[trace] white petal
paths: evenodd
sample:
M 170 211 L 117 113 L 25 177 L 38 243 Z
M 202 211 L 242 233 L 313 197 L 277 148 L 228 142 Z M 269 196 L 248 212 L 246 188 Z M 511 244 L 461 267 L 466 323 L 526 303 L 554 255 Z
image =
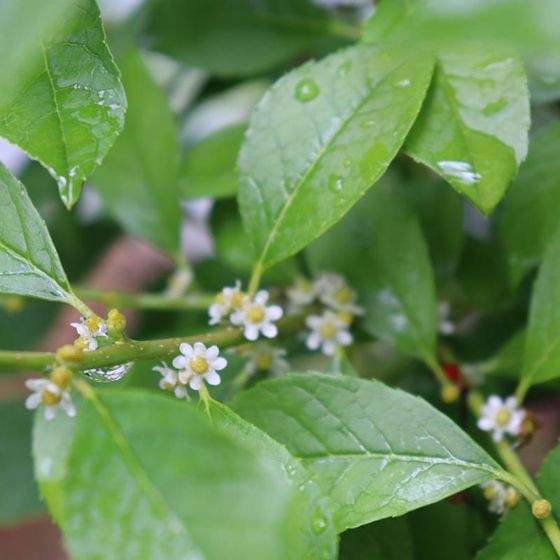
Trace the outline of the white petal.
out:
M 219 371 L 223 369 L 227 366 L 227 361 L 225 358 L 221 357 L 216 357 L 212 362 L 212 367 L 217 371 Z
M 186 388 L 183 386 L 179 385 L 175 388 L 174 393 L 177 398 L 187 398 L 188 394 Z
M 70 399 L 70 397 L 67 397 L 67 399 L 63 399 L 60 404 L 63 409 L 70 418 L 72 418 L 76 416 L 76 409 L 74 405 Z
M 206 356 L 207 360 L 211 361 L 215 359 L 216 359 L 219 354 L 219 348 L 215 345 L 211 345 L 206 351 Z
M 258 339 L 259 334 L 259 330 L 257 326 L 252 324 L 248 324 L 247 326 L 246 324 L 244 331 L 244 335 L 247 340 L 254 341 Z
M 181 343 L 179 349 L 182 354 L 187 357 L 192 357 L 193 352 L 193 348 L 190 344 L 186 343 Z
M 492 437 L 492 438 L 494 442 L 498 442 L 502 440 L 503 439 L 504 431 L 500 428 L 498 428 L 496 427 L 493 432 Z
M 244 320 L 244 314 L 242 310 L 238 310 L 231 315 L 230 318 L 231 323 L 235 325 L 239 325 L 243 324 Z
M 330 356 L 334 355 L 337 349 L 337 344 L 329 340 L 325 341 L 324 341 L 322 346 L 322 350 L 325 355 Z
M 197 341 L 194 345 L 194 350 L 193 354 L 196 356 L 206 356 L 206 346 L 202 343 Z
M 261 291 L 257 292 L 254 298 L 254 304 L 262 306 L 265 306 L 266 302 L 268 301 L 269 295 L 268 291 L 264 290 L 259 290 Z
M 321 337 L 315 332 L 311 332 L 308 336 L 306 340 L 306 346 L 311 350 L 317 350 L 319 347 L 321 343 Z
M 190 379 L 189 384 L 189 386 L 194 390 L 198 390 L 201 388 L 202 384 L 202 377 L 200 376 L 194 376 Z
M 283 315 L 283 311 L 281 307 L 276 305 L 274 305 L 267 308 L 266 309 L 266 316 L 267 320 L 271 321 L 275 321 L 279 320 L 282 316 Z
M 305 322 L 308 327 L 312 329 L 319 329 L 323 322 L 323 321 L 322 317 L 316 315 L 312 315 L 307 317 Z
M 48 383 L 48 379 L 37 378 L 33 378 L 25 381 L 25 386 L 29 389 L 33 391 L 41 391 L 46 387 Z
M 88 350 L 91 351 L 97 350 L 98 346 L 98 343 L 95 338 L 90 338 L 88 341 Z
M 483 416 L 478 420 L 477 424 L 478 428 L 484 431 L 490 431 L 494 429 L 495 425 L 495 423 L 493 419 Z
M 175 357 L 172 363 L 173 365 L 176 369 L 186 369 L 188 365 L 190 360 L 185 356 L 183 355 Z
M 517 408 L 517 400 L 515 396 L 509 396 L 505 401 L 504 405 L 505 407 L 511 409 L 509 410 L 513 410 Z
M 25 407 L 30 410 L 37 408 L 41 402 L 42 396 L 40 392 L 36 392 L 28 396 L 25 402 Z
M 491 395 L 488 399 L 487 402 L 485 406 L 491 411 L 497 412 L 499 409 L 503 408 L 504 404 L 501 398 L 500 397 L 495 395 Z
M 337 333 L 336 339 L 339 344 L 343 346 L 347 346 L 351 344 L 352 344 L 353 340 L 351 333 L 346 330 L 342 330 Z
M 277 336 L 278 332 L 278 330 L 277 326 L 271 323 L 266 323 L 261 326 L 261 331 L 265 337 L 269 338 L 273 338 Z
M 204 375 L 204 379 L 211 385 L 216 386 L 220 384 L 221 380 L 221 378 L 219 374 L 215 372 L 209 372 Z
M 47 421 L 49 421 L 55 418 L 56 414 L 57 407 L 56 405 L 54 406 L 47 406 L 45 407 L 44 416 Z

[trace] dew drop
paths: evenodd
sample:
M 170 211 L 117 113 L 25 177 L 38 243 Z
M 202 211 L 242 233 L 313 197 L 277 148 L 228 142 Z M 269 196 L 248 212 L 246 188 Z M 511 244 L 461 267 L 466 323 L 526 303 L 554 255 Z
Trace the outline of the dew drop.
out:
M 406 87 L 410 86 L 411 82 L 409 79 L 404 79 L 397 82 L 397 85 L 400 87 Z
M 316 98 L 320 92 L 319 88 L 315 81 L 307 78 L 302 80 L 301 80 L 296 84 L 295 91 L 295 95 L 298 100 L 302 102 L 308 102 Z
M 344 76 L 348 75 L 351 69 L 352 65 L 350 61 L 348 61 L 344 63 L 338 68 L 338 73 L 340 76 Z
M 339 193 L 342 192 L 344 186 L 342 177 L 335 175 L 331 175 L 329 178 L 328 182 L 329 190 L 330 190 L 335 193 Z
M 370 119 L 368 120 L 362 121 L 361 126 L 363 128 L 369 128 L 375 125 L 375 121 Z
M 112 367 L 104 368 L 98 368 L 86 370 L 82 372 L 87 376 L 94 381 L 102 383 L 107 383 L 117 381 L 121 379 L 126 375 L 133 365 L 130 361 L 129 363 L 121 364 Z
M 322 533 L 327 527 L 327 522 L 324 516 L 318 511 L 317 511 L 312 518 L 312 528 L 315 533 L 318 534 Z

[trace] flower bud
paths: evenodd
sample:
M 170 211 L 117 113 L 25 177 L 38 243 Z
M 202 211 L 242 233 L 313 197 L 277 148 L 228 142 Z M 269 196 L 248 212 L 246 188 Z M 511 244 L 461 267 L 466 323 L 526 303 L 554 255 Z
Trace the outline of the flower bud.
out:
M 65 345 L 58 349 L 56 353 L 56 359 L 60 362 L 65 363 L 73 363 L 80 362 L 83 357 L 83 349 L 76 345 Z
M 113 334 L 119 334 L 123 332 L 126 327 L 126 317 L 117 309 L 111 309 L 107 316 L 107 326 L 109 331 Z
M 505 496 L 505 504 L 508 509 L 512 509 L 517 506 L 520 500 L 520 495 L 518 491 L 514 488 L 510 486 L 506 489 Z
M 540 519 L 544 519 L 548 517 L 551 513 L 552 507 L 549 501 L 545 499 L 539 499 L 534 501 L 532 505 L 532 513 L 535 518 Z
M 51 381 L 57 386 L 62 389 L 66 389 L 70 384 L 72 380 L 73 375 L 72 371 L 68 368 L 63 366 L 59 366 L 54 368 L 50 375 Z
M 452 403 L 457 401 L 460 395 L 460 390 L 455 384 L 447 383 L 442 386 L 440 393 L 441 399 L 446 403 Z

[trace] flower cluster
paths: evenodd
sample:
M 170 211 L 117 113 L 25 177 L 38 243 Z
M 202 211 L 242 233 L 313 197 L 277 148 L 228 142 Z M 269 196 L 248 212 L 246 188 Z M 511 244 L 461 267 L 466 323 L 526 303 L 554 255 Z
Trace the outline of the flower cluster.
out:
M 323 273 L 313 280 L 299 279 L 287 292 L 289 303 L 288 310 L 293 313 L 300 311 L 303 307 L 318 302 L 326 307 L 320 315 L 311 315 L 306 318 L 306 325 L 309 330 L 306 341 L 307 347 L 311 350 L 320 350 L 327 355 L 333 355 L 339 346 L 348 346 L 353 342 L 353 338 L 349 330 L 355 316 L 363 314 L 363 309 L 357 303 L 357 293 L 351 289 L 343 277 L 334 273 Z
M 264 290 L 257 292 L 253 298 L 241 290 L 241 285 L 239 281 L 232 287 L 225 287 L 216 297 L 215 302 L 209 307 L 210 325 L 219 324 L 224 318 L 229 317 L 230 322 L 236 326 L 242 326 L 244 330 L 244 336 L 251 341 L 257 340 L 261 334 L 269 339 L 277 336 L 278 329 L 275 323 L 283 316 L 283 309 L 277 305 L 268 305 L 269 295 L 268 291 Z
M 25 383 L 26 387 L 33 392 L 26 400 L 25 405 L 27 409 L 35 409 L 40 405 L 44 405 L 44 415 L 46 420 L 52 420 L 56 415 L 60 408 L 70 417 L 76 416 L 76 410 L 71 399 L 70 390 L 73 374 L 71 370 L 62 366 L 58 366 L 52 370 L 48 378 L 40 378 L 28 379 Z
M 516 506 L 520 499 L 520 495 L 515 488 L 506 485 L 496 480 L 490 480 L 480 485 L 484 495 L 488 502 L 488 509 L 490 512 L 500 514 L 504 512 L 506 508 L 511 509 Z
M 107 323 L 100 318 L 101 317 L 94 316 L 87 318 L 82 317 L 79 323 L 71 323 L 71 325 L 77 331 L 78 337 L 74 344 L 76 346 L 85 351 L 91 351 L 96 350 L 99 346 L 98 338 L 107 338 Z
M 218 372 L 224 369 L 227 365 L 226 359 L 219 356 L 219 348 L 214 345 L 207 348 L 203 343 L 197 342 L 193 345 L 184 342 L 180 346 L 180 354 L 173 359 L 173 369 L 163 362 L 161 366 L 153 367 L 154 371 L 158 372 L 162 377 L 159 383 L 160 388 L 174 393 L 177 398 L 188 398 L 187 387 L 200 392 L 205 383 L 215 386 L 220 384 L 221 378 Z
M 269 343 L 263 341 L 239 350 L 239 354 L 246 358 L 245 371 L 247 375 L 253 375 L 259 371 L 267 371 L 274 375 L 279 375 L 286 372 L 290 369 L 287 361 L 285 358 L 286 354 L 286 350 L 276 347 Z
M 491 395 L 483 406 L 480 417 L 477 424 L 480 429 L 484 431 L 492 432 L 492 437 L 495 442 L 501 441 L 506 434 L 517 436 L 521 433 L 522 424 L 525 416 L 525 411 L 518 407 L 517 400 L 513 395 L 504 400 L 496 395 Z

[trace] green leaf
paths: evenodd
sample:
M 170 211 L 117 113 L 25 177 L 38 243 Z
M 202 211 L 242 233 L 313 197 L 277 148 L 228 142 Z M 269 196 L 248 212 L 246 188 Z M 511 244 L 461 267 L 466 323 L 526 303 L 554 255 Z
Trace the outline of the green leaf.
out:
M 560 229 L 549 247 L 545 256 L 534 287 L 531 301 L 522 373 L 523 383 L 528 387 L 533 384 L 542 382 L 560 377 Z
M 394 345 L 402 351 L 430 361 L 434 360 L 437 330 L 437 324 L 434 281 L 427 248 L 420 226 L 413 212 L 390 186 L 388 182 L 372 190 L 356 205 L 342 221 L 309 247 L 307 253 L 311 268 L 316 272 L 335 270 L 341 273 L 359 293 L 359 302 L 366 310 L 363 324 L 370 333 Z
M 2 217 L 0 221 L 0 293 L 16 294 L 71 304 L 80 310 L 84 310 L 84 306 L 73 293 L 45 224 L 30 200 L 24 186 L 0 163 L 0 208 L 2 208 Z
M 507 513 L 505 517 L 487 545 L 476 558 L 480 560 L 554 560 L 558 558 L 549 540 L 531 513 L 529 506 L 523 502 L 518 505 L 516 509 Z M 560 446 L 557 446 L 544 461 L 537 478 L 537 485 L 543 494 L 552 504 L 552 512 L 560 512 Z
M 231 405 L 235 411 L 279 441 L 315 475 L 318 484 L 332 501 L 336 526 L 340 531 L 386 517 L 397 516 L 440 499 L 488 479 L 500 476 L 500 468 L 482 449 L 445 416 L 424 401 L 398 390 L 391 389 L 378 382 L 316 374 L 299 374 L 261 383 L 254 388 L 239 394 Z
M 35 46 L 38 62 L 26 71 L 25 76 L 18 80 L 19 87 L 0 93 L 0 134 L 43 164 L 57 181 L 62 200 L 69 209 L 78 199 L 83 181 L 91 175 L 108 152 L 122 128 L 126 103 L 118 72 L 107 46 L 98 8 L 94 0 L 77 0 L 65 11 L 64 16 L 48 38 L 43 38 Z
M 403 58 L 402 53 L 361 45 L 341 51 L 319 62 L 306 64 L 285 76 L 272 87 L 257 106 L 253 114 L 239 161 L 241 171 L 239 200 L 244 226 L 252 241 L 259 266 L 266 268 L 295 253 L 321 234 L 343 216 L 350 208 L 383 173 L 396 154 L 418 113 L 431 75 L 432 63 L 428 58 Z
M 300 53 L 321 48 L 328 40 L 332 41 L 333 36 L 340 35 L 345 39 L 356 38 L 354 30 L 331 18 L 328 11 L 306 0 L 266 0 L 256 3 L 251 0 L 215 0 L 211 4 L 204 0 L 160 0 L 153 10 L 151 32 L 154 37 L 154 48 L 165 52 L 189 65 L 200 67 L 222 76 L 233 76 L 259 73 L 295 58 Z
M 178 181 L 179 151 L 175 121 L 166 95 L 154 81 L 136 49 L 130 47 L 119 61 L 129 104 L 124 130 L 93 180 L 108 208 L 126 230 L 139 237 L 150 241 L 159 247 L 172 253 L 179 251 L 181 214 L 179 203 Z
M 560 123 L 555 123 L 540 131 L 531 141 L 528 158 L 521 168 L 519 175 L 513 184 L 504 202 L 503 212 L 499 216 L 500 231 L 506 245 L 510 274 L 514 283 L 518 283 L 533 268 L 538 265 L 545 251 L 558 228 L 558 216 L 560 212 L 560 160 L 557 156 L 557 148 L 560 142 Z
M 73 419 L 60 415 L 52 422 L 47 422 L 38 414 L 33 438 L 36 475 L 50 511 L 61 527 L 71 555 L 85 560 L 97 558 L 151 560 L 172 558 L 222 560 L 226 551 L 229 558 L 301 559 L 305 557 L 299 525 L 304 522 L 297 514 L 295 492 L 285 472 L 278 463 L 256 454 L 210 423 L 200 412 L 182 402 L 162 396 L 134 391 L 110 391 L 80 403 L 77 418 Z
M 0 402 L 0 485 L 0 524 L 14 524 L 24 519 L 42 512 L 44 508 L 39 500 L 38 491 L 33 478 L 33 471 L 31 457 L 31 438 L 32 416 L 25 408 L 23 401 L 16 400 L 14 401 Z
M 245 125 L 234 125 L 220 130 L 206 138 L 188 150 L 181 165 L 180 179 L 181 195 L 186 198 L 196 198 L 203 197 L 224 198 L 234 196 L 237 191 L 237 174 L 236 163 L 246 127 Z
M 434 80 L 424 107 L 407 141 L 406 150 L 416 160 L 426 165 L 441 175 L 459 192 L 465 195 L 485 214 L 490 213 L 503 196 L 519 165 L 526 155 L 530 120 L 526 78 L 522 63 L 516 58 L 479 47 L 446 52 L 439 57 Z
M 236 441 L 245 445 L 257 455 L 266 457 L 279 465 L 284 469 L 293 485 L 298 488 L 298 506 L 301 512 L 301 523 L 298 528 L 308 545 L 305 558 L 312 560 L 319 558 L 328 559 L 337 557 L 337 537 L 327 498 L 323 495 L 307 470 L 281 445 L 265 433 L 241 418 L 227 407 L 217 402 L 212 402 L 211 415 L 213 423 L 235 437 Z
M 488 375 L 518 379 L 520 376 L 521 366 L 523 361 L 526 338 L 526 332 L 524 329 L 519 331 L 500 347 L 496 354 L 490 359 L 475 365 L 476 371 Z

